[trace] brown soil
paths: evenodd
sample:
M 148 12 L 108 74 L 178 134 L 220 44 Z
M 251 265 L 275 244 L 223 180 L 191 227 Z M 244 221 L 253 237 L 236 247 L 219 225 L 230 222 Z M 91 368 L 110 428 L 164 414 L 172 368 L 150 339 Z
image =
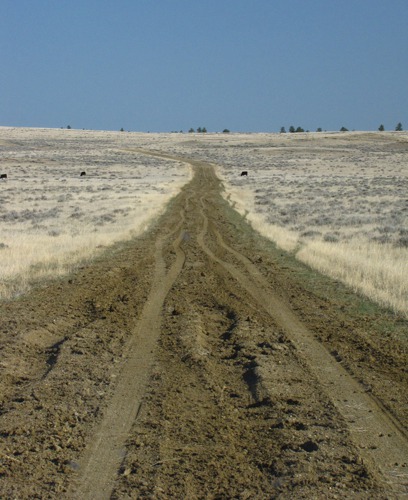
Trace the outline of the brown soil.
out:
M 147 234 L 124 245 L 74 275 L 1 306 L 0 329 L 1 410 L 0 497 L 7 498 L 403 498 L 408 495 L 407 378 L 406 321 L 378 309 L 371 313 L 356 310 L 357 298 L 339 284 L 311 273 L 255 234 L 247 223 L 229 208 L 221 196 L 222 187 L 211 165 L 190 160 L 196 175 Z M 379 323 L 393 326 L 387 332 Z

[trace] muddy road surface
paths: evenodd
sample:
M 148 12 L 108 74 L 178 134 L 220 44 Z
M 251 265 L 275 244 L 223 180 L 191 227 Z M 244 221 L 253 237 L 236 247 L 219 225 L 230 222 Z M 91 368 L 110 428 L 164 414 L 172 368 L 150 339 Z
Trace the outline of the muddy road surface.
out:
M 1 306 L 0 329 L 1 411 L 0 498 L 189 498 L 229 498 L 252 499 L 275 498 L 404 498 L 408 497 L 407 376 L 406 338 L 379 334 L 375 327 L 376 317 L 351 312 L 353 300 L 331 292 L 340 284 L 325 282 L 331 293 L 316 293 L 282 253 L 260 237 L 222 198 L 222 186 L 211 164 L 186 159 L 196 173 L 157 222 L 144 236 L 122 245 L 75 274 Z

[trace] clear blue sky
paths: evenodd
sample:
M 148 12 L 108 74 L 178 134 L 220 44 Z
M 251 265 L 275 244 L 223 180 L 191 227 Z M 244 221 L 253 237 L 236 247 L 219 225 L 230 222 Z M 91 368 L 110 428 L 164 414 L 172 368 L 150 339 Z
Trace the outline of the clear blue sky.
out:
M 339 130 L 342 126 L 358 130 L 376 130 L 380 124 L 392 130 L 399 121 L 408 130 L 408 0 L 0 0 L 0 126 L 65 127 L 113 130 L 160 131 L 185 130 L 204 126 L 210 131 L 279 131 L 280 127 L 301 126 L 306 129 Z

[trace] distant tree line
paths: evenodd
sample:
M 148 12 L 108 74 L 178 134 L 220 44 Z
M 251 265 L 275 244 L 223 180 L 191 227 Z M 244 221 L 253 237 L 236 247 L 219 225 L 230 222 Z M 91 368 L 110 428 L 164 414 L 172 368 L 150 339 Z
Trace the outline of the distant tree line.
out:
M 290 132 L 288 133 L 293 133 L 306 132 L 303 128 L 299 126 L 296 129 L 294 126 L 290 126 L 288 131 Z M 400 121 L 396 126 L 394 130 L 397 131 L 403 131 L 402 123 Z M 347 132 L 349 129 L 343 126 L 340 129 L 341 132 Z M 383 124 L 381 124 L 378 128 L 379 131 L 384 131 L 385 129 Z M 280 133 L 286 133 L 286 129 L 283 125 L 280 130 Z M 317 128 L 316 132 L 322 132 L 322 128 L 320 127 L 318 128 Z M 307 133 L 310 130 L 306 130 Z
M 298 133 L 305 132 L 304 128 L 300 126 L 295 128 L 292 124 L 288 129 L 289 133 Z M 199 127 L 196 129 L 190 128 L 188 132 L 191 133 L 197 132 L 198 133 L 207 133 L 206 127 Z M 403 131 L 403 127 L 400 121 L 395 127 L 394 131 Z M 385 131 L 385 127 L 382 123 L 378 128 L 378 131 Z M 286 129 L 283 125 L 280 129 L 280 133 L 286 133 Z M 349 129 L 343 126 L 340 129 L 341 132 L 347 132 Z M 221 132 L 226 133 L 230 133 L 229 129 L 226 128 Z M 320 127 L 316 129 L 316 132 L 322 132 L 322 128 Z M 72 129 L 71 125 L 67 125 L 66 129 Z M 119 130 L 122 132 L 125 132 L 123 127 Z M 181 129 L 179 133 L 184 133 Z M 306 132 L 310 132 L 307 129 Z
M 403 131 L 403 127 L 401 122 L 399 122 L 395 127 L 394 131 Z M 384 131 L 385 129 L 383 124 L 381 124 L 378 128 L 379 131 Z

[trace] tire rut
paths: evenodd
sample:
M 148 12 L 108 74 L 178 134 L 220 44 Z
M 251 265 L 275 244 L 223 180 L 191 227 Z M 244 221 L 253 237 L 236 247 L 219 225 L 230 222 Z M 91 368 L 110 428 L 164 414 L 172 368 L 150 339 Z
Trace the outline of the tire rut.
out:
M 364 491 L 381 491 L 359 461 L 359 456 L 348 438 L 341 419 L 333 405 L 315 389 L 315 380 L 297 359 L 293 345 L 270 317 L 226 269 L 207 255 L 197 241 L 201 236 L 222 254 L 212 231 L 203 234 L 202 199 L 212 200 L 218 190 L 218 182 L 207 165 L 197 167 L 196 176 L 189 190 L 193 192 L 186 222 L 186 230 L 190 237 L 182 244 L 187 258 L 182 273 L 166 299 L 165 316 L 153 373 L 140 415 L 129 435 L 127 451 L 112 497 L 173 498 L 275 498 L 311 497 L 318 486 L 320 496 L 328 498 L 344 488 L 365 498 Z M 265 382 L 266 362 L 272 363 L 275 392 Z
M 155 262 L 153 283 L 133 336 L 128 347 L 128 358 L 124 367 L 112 398 L 105 412 L 101 425 L 95 434 L 80 466 L 80 475 L 68 497 L 81 499 L 94 498 L 102 499 L 110 498 L 115 478 L 125 453 L 124 445 L 130 429 L 138 415 L 154 357 L 155 346 L 160 332 L 161 316 L 161 310 L 168 292 L 182 270 L 184 263 L 184 254 L 180 246 L 183 236 L 181 229 L 184 221 L 184 210 L 180 214 L 180 222 L 173 231 L 164 236 L 159 236 L 156 241 L 154 262 Z M 163 250 L 164 242 L 179 233 L 173 244 L 176 258 L 170 269 L 166 272 Z
M 348 424 L 353 440 L 358 446 L 365 461 L 380 470 L 386 482 L 396 495 L 408 492 L 408 475 L 406 471 L 408 456 L 408 443 L 406 429 L 372 397 L 368 394 L 366 389 L 359 384 L 306 328 L 298 319 L 289 306 L 270 289 L 267 281 L 255 265 L 245 256 L 226 244 L 218 230 L 214 230 L 218 246 L 228 252 L 244 267 L 246 274 L 230 263 L 218 257 L 205 243 L 205 238 L 208 234 L 209 226 L 205 200 L 201 198 L 203 226 L 197 239 L 200 246 L 209 257 L 228 271 L 289 336 L 300 356 L 305 360 L 321 386 L 326 392 Z

